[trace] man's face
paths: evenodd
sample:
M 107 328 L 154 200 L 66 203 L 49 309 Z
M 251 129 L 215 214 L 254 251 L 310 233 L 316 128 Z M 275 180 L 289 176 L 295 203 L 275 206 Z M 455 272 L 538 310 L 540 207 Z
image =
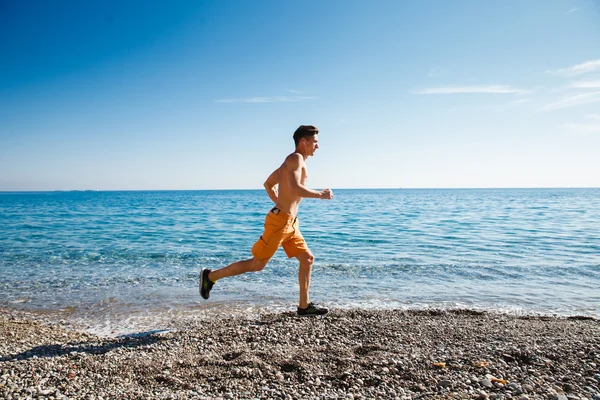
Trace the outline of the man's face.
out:
M 305 138 L 306 142 L 306 146 L 307 152 L 309 156 L 313 156 L 316 150 L 319 148 L 318 143 L 318 134 L 315 134 L 315 135 Z

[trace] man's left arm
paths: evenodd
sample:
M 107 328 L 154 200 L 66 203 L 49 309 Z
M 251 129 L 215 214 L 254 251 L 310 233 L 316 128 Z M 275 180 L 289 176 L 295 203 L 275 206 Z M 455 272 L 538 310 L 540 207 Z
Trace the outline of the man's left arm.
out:
M 264 184 L 265 189 L 271 200 L 276 204 L 278 201 L 278 193 L 277 186 L 279 182 L 279 168 L 270 174 Z

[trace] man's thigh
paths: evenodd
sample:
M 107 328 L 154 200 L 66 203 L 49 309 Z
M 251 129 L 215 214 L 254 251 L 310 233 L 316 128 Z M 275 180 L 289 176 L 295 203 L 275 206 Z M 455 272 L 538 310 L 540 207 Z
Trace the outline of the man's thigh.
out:
M 312 254 L 303 236 L 298 232 L 294 236 L 287 240 L 282 243 L 282 246 L 288 258 L 296 257 L 297 259 L 299 256 L 306 257 L 303 255 L 309 253 L 312 258 Z
M 278 218 L 270 214 L 269 214 L 265 221 L 264 230 L 262 235 L 252 247 L 252 253 L 255 258 L 259 260 L 267 260 L 271 258 L 290 234 L 288 225 L 285 221 Z

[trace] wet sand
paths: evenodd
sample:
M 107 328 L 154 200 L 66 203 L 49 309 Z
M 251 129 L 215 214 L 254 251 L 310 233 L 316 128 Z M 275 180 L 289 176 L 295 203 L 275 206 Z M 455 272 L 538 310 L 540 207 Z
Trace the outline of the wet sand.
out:
M 175 322 L 173 331 L 149 332 L 114 338 L 97 336 L 64 328 L 42 315 L 7 309 L 0 309 L 0 398 L 146 399 L 275 399 L 388 399 L 441 398 L 600 400 L 600 321 L 581 317 L 560 317 L 520 316 L 463 310 L 445 311 L 382 311 L 334 310 L 325 318 L 299 318 L 291 313 L 273 313 L 250 317 L 183 318 Z

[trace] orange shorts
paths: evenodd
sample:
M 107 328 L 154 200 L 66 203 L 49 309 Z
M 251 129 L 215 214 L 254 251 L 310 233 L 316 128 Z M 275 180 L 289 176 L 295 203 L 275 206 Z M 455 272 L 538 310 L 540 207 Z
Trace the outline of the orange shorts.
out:
M 264 231 L 262 235 L 252 247 L 252 253 L 255 258 L 259 260 L 268 260 L 273 256 L 281 245 L 289 259 L 309 251 L 309 249 L 298 227 L 298 218 L 295 218 L 274 207 L 266 216 L 264 226 Z

